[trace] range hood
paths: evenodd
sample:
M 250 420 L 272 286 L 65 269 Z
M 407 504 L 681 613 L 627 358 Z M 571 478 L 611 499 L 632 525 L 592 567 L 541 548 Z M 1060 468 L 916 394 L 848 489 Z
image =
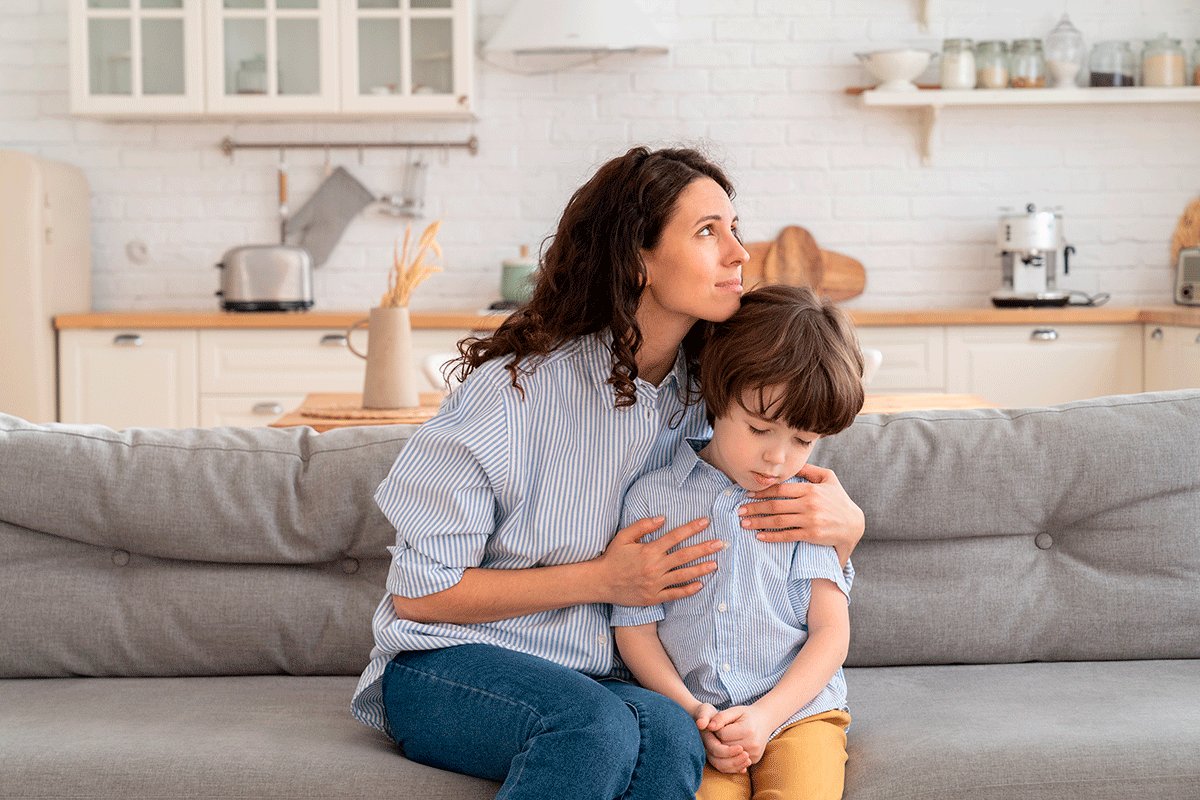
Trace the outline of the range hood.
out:
M 539 55 L 632 52 L 651 54 L 667 52 L 666 41 L 634 0 L 517 0 L 497 30 L 484 46 L 484 51 Z

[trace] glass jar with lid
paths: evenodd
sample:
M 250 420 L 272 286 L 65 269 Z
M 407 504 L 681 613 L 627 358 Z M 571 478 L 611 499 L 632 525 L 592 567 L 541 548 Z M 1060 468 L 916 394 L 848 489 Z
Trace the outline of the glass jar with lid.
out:
M 1082 34 L 1070 21 L 1065 13 L 1058 24 L 1047 36 L 1045 42 L 1045 55 L 1049 74 L 1053 87 L 1064 88 L 1076 86 L 1076 79 L 1082 69 L 1086 53 Z
M 977 81 L 976 86 L 983 89 L 1000 89 L 1007 88 L 1009 83 L 1009 55 L 1007 41 L 980 41 L 976 48 L 975 56 Z
M 1091 87 L 1115 87 L 1134 86 L 1136 82 L 1136 60 L 1128 42 L 1124 41 L 1103 41 L 1094 46 L 1092 50 L 1089 65 L 1090 78 L 1089 83 Z
M 1183 86 L 1187 84 L 1186 56 L 1180 40 L 1169 38 L 1165 33 L 1158 38 L 1146 43 L 1142 58 L 1142 82 L 1144 86 L 1168 87 Z
M 1041 39 L 1021 39 L 1014 41 L 1010 59 L 1010 85 L 1014 88 L 1044 88 L 1046 84 L 1046 66 Z
M 973 40 L 969 39 L 945 39 L 941 59 L 941 88 L 948 90 L 962 90 L 976 88 L 976 63 Z

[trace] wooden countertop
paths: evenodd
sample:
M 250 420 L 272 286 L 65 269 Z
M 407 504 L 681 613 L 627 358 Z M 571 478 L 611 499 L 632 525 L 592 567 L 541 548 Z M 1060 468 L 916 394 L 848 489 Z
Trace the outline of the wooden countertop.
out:
M 344 329 L 367 317 L 367 311 L 248 312 L 200 311 L 166 311 L 94 312 L 57 315 L 54 320 L 56 329 L 122 329 L 126 328 L 189 329 L 199 328 L 212 329 Z M 493 330 L 508 316 L 504 313 L 483 315 L 468 311 L 440 311 L 436 312 L 413 312 L 411 316 L 413 329 L 454 329 Z
M 977 308 L 917 310 L 847 310 L 854 322 L 859 327 L 954 325 L 1102 324 L 1147 323 L 1200 327 L 1200 307 L 1171 306 L 1142 308 L 1101 306 L 1092 308 L 1040 309 L 1011 309 Z M 58 315 L 55 319 L 56 329 L 191 328 L 249 329 L 253 328 L 344 329 L 367 315 L 362 311 L 257 312 L 183 311 L 97 312 Z M 412 319 L 414 329 L 448 329 L 493 330 L 507 317 L 504 313 L 482 315 L 472 311 L 413 312 Z

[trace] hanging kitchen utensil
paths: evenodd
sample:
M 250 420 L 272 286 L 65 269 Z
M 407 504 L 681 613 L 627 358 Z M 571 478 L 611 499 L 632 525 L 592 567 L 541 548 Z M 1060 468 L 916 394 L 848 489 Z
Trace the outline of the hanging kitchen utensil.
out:
M 821 251 L 812 235 L 804 228 L 799 226 L 787 226 L 780 233 L 767 252 L 764 263 L 763 278 L 765 283 L 779 283 L 788 285 L 817 287 L 821 285 L 822 275 L 824 268 Z
M 399 194 L 386 195 L 380 198 L 377 208 L 380 212 L 396 217 L 407 218 L 420 217 L 424 207 L 428 163 L 423 157 L 418 155 L 415 160 L 409 161 L 406 165 L 402 187 Z
M 288 175 L 285 150 L 281 148 L 279 152 L 278 175 L 278 211 L 280 219 L 280 243 L 286 243 L 287 225 L 289 215 L 288 202 Z
M 314 267 L 324 263 L 340 239 L 345 229 L 362 210 L 375 200 L 374 195 L 343 167 L 338 167 L 317 189 L 314 193 L 293 217 L 285 222 L 284 235 L 285 243 L 302 246 L 311 253 Z
M 843 301 L 860 295 L 864 292 L 866 284 L 865 269 L 861 262 L 849 256 L 832 251 L 822 250 L 822 258 L 824 266 L 823 278 L 818 293 L 829 297 L 835 301 Z

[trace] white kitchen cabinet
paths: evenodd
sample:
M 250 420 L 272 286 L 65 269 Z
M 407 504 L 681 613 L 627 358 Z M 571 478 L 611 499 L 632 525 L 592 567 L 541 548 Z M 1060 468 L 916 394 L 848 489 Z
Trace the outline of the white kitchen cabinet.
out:
M 1140 392 L 1142 388 L 1142 351 L 1140 326 L 1123 325 L 1083 325 L 993 326 L 949 326 L 946 336 L 947 392 L 978 394 L 1004 408 L 1054 404 L 1097 396 Z
M 199 403 L 199 426 L 204 427 L 262 427 L 300 406 L 305 396 L 304 394 L 294 394 L 265 392 L 258 394 L 234 395 L 201 395 Z
M 197 114 L 204 110 L 202 0 L 69 0 L 70 82 L 70 108 L 75 114 L 152 115 Z
M 1200 329 L 1166 325 L 1148 324 L 1144 326 L 1144 391 L 1160 391 L 1177 389 L 1200 388 Z
M 71 423 L 97 423 L 115 428 L 138 427 L 162 427 L 175 428 L 195 426 L 198 420 L 197 363 L 197 333 L 193 330 L 65 330 L 59 332 L 60 421 Z
M 439 114 L 467 114 L 470 110 L 472 95 L 472 56 L 473 38 L 471 4 L 465 0 L 343 0 L 341 7 L 341 106 L 344 111 L 355 112 Z
M 339 108 L 337 80 L 338 10 L 335 0 L 209 0 L 205 4 L 207 111 L 248 116 L 315 112 L 336 112 Z
M 60 421 L 103 424 L 113 427 L 263 426 L 299 406 L 306 394 L 324 392 L 362 392 L 366 363 L 348 350 L 345 330 L 299 329 L 236 329 L 138 330 L 68 329 L 59 331 Z M 426 328 L 413 330 L 414 359 L 421 391 L 434 389 L 419 368 L 423 358 L 435 354 L 455 354 L 457 341 L 471 333 L 467 330 Z M 355 347 L 363 351 L 370 347 L 366 330 L 353 333 Z
M 177 116 L 255 118 L 350 115 L 357 117 L 404 115 L 470 117 L 473 94 L 473 0 L 69 0 L 72 113 L 121 118 Z
M 945 392 L 945 328 L 941 326 L 876 326 L 870 327 L 864 326 L 857 329 L 861 347 L 879 349 L 883 354 L 882 364 L 868 388 L 871 393 L 892 392 Z

